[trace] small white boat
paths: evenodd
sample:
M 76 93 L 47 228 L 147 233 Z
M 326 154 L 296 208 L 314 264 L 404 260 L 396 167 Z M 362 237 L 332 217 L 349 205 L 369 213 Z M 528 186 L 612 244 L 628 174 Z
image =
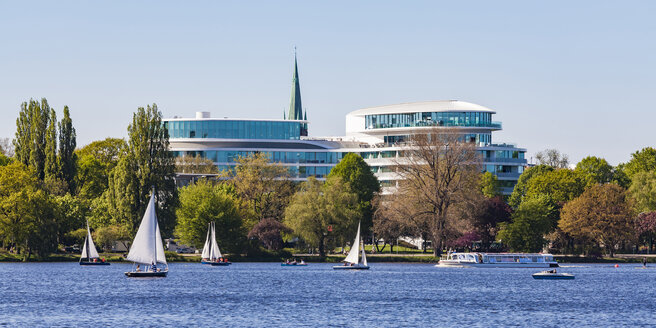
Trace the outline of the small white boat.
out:
M 202 257 L 201 264 L 207 264 L 213 266 L 227 266 L 231 264 L 228 260 L 223 257 L 216 241 L 215 228 L 214 222 L 208 223 L 208 231 L 206 241 L 202 253 Z
M 110 265 L 110 263 L 103 260 L 102 258 L 101 260 L 92 238 L 87 220 L 87 236 L 86 236 L 79 263 L 81 265 Z
M 474 252 L 470 253 L 450 252 L 438 262 L 437 267 L 479 267 L 502 268 L 541 268 L 558 267 L 558 263 L 553 259 L 553 255 L 549 254 L 535 253 L 478 253 Z
M 360 232 L 360 224 L 359 222 L 357 233 L 352 247 L 346 258 L 343 260 L 344 264 L 339 266 L 333 266 L 333 269 L 340 270 L 368 270 L 369 268 L 366 257 L 363 245 L 361 245 Z
M 165 256 L 163 244 L 155 210 L 154 191 L 153 189 L 150 200 L 132 245 L 126 259 L 137 264 L 133 270 L 125 273 L 126 277 L 166 277 L 168 272 L 168 267 Z M 156 266 L 163 263 L 166 267 L 163 269 Z M 144 265 L 143 270 L 139 265 Z
M 565 273 L 557 273 L 555 269 L 551 270 L 539 272 L 532 275 L 533 279 L 546 279 L 559 280 L 575 279 L 575 277 L 573 274 Z

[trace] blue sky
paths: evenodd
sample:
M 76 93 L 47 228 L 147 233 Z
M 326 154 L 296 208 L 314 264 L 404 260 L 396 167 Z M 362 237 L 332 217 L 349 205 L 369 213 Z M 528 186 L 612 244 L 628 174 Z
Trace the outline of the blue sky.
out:
M 656 2 L 650 1 L 425 1 L 318 2 L 306 1 L 182 1 L 97 2 L 77 1 L 19 2 L 1 1 L 0 14 L 0 137 L 13 137 L 20 103 L 31 98 L 46 97 L 61 117 L 61 108 L 68 104 L 78 135 L 78 146 L 107 137 L 124 137 L 135 108 L 156 102 L 165 116 L 191 116 L 198 110 L 210 111 L 216 117 L 281 118 L 289 103 L 293 60 L 293 46 L 297 46 L 303 106 L 307 109 L 311 136 L 343 135 L 345 114 L 362 107 L 417 101 L 455 99 L 476 103 L 498 111 L 493 119 L 504 122 L 504 130 L 493 135 L 494 142 L 511 142 L 528 149 L 529 155 L 547 148 L 556 148 L 569 155 L 574 163 L 588 155 L 601 156 L 613 164 L 627 161 L 635 150 L 655 145 L 656 97 Z

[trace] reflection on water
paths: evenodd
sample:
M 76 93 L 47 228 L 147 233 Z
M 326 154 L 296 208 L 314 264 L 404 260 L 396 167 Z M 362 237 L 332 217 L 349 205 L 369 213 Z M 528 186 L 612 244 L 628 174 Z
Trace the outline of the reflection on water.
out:
M 373 263 L 371 271 L 333 271 L 330 264 L 311 264 L 306 267 L 282 267 L 277 263 L 236 263 L 228 267 L 213 267 L 196 264 L 170 264 L 169 277 L 145 279 L 126 278 L 122 273 L 131 267 L 127 264 L 113 264 L 108 267 L 81 267 L 76 263 L 0 263 L 0 325 L 13 327 L 28 326 L 199 326 L 376 326 L 566 326 L 648 326 L 656 324 L 654 300 L 656 296 L 656 267 L 644 270 L 634 270 L 641 265 L 572 265 L 558 270 L 576 274 L 576 280 L 564 281 L 534 280 L 530 275 L 540 269 L 437 268 L 426 264 L 389 264 Z

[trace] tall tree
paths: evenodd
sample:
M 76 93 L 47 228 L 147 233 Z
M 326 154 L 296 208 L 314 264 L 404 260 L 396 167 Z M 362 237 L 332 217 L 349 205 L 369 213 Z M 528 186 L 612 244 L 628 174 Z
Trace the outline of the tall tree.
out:
M 373 173 L 370 166 L 358 154 L 352 153 L 348 153 L 342 159 L 330 172 L 328 177 L 336 176 L 340 176 L 343 181 L 347 183 L 351 191 L 355 193 L 358 197 L 358 208 L 361 213 L 362 223 L 363 229 L 369 230 L 372 226 L 373 209 L 372 205 L 372 201 L 376 193 L 380 192 L 380 183 Z
M 496 235 L 499 229 L 499 224 L 510 220 L 512 211 L 509 205 L 504 201 L 502 196 L 498 196 L 491 198 L 486 198 L 482 199 L 479 205 L 479 209 L 473 216 L 473 225 L 477 235 L 481 237 L 482 246 L 485 250 L 489 250 L 492 241 L 496 240 Z
M 417 205 L 409 210 L 408 217 L 425 217 L 427 220 L 435 257 L 440 255 L 446 239 L 450 219 L 454 217 L 449 215 L 451 206 L 471 193 L 477 192 L 480 175 L 480 158 L 473 143 L 463 142 L 458 131 L 453 129 L 445 129 L 436 127 L 424 134 L 413 135 L 410 139 L 409 145 L 402 151 L 402 159 L 395 165 L 401 178 L 398 192 L 406 197 L 405 203 Z
M 105 194 L 106 205 L 115 224 L 127 223 L 132 233 L 136 232 L 141 218 L 147 206 L 152 188 L 156 191 L 155 196 L 158 207 L 157 211 L 160 227 L 164 236 L 170 236 L 175 226 L 175 210 L 178 200 L 177 189 L 175 183 L 175 164 L 174 159 L 169 149 L 169 137 L 168 132 L 161 123 L 161 115 L 155 104 L 146 108 L 140 107 L 133 116 L 133 120 L 128 129 L 129 138 L 126 153 L 120 160 L 109 176 L 109 187 Z
M 631 154 L 631 160 L 624 165 L 624 171 L 631 180 L 635 174 L 639 172 L 648 171 L 656 171 L 656 149 L 650 147 L 646 147 L 641 150 Z
M 561 153 L 555 149 L 548 149 L 538 152 L 535 156 L 537 161 L 539 165 L 547 165 L 556 168 L 567 168 L 569 164 L 569 159 L 567 155 Z
M 44 179 L 54 180 L 60 178 L 60 170 L 58 165 L 57 156 L 57 123 L 56 114 L 54 109 L 50 109 L 50 116 L 47 129 L 46 136 L 45 152 L 44 175 Z
M 588 189 L 580 196 L 566 204 L 562 210 L 559 226 L 564 232 L 576 238 L 587 238 L 605 246 L 612 258 L 615 248 L 622 242 L 631 241 L 634 237 L 634 226 L 629 204 L 628 204 L 625 189 L 615 184 L 606 184 L 604 185 L 596 185 Z
M 553 229 L 553 223 L 558 216 L 558 208 L 547 194 L 528 197 L 523 201 L 512 215 L 512 221 L 500 225 L 501 229 L 498 234 L 498 239 L 514 251 L 527 252 L 540 252 L 546 243 L 544 236 Z
M 339 244 L 343 245 L 344 241 L 352 237 L 355 232 L 360 213 L 357 209 L 357 195 L 351 191 L 339 176 L 333 176 L 323 184 L 312 176 L 305 182 L 301 184 L 300 188 L 294 195 L 288 207 L 286 208 L 284 222 L 297 235 L 310 245 L 319 248 L 319 256 L 325 256 L 327 247 Z
M 514 208 L 517 208 L 522 201 L 526 194 L 529 181 L 533 178 L 547 173 L 554 170 L 553 167 L 546 165 L 538 165 L 533 167 L 530 167 L 523 172 L 520 176 L 517 182 L 509 199 L 509 205 Z
M 541 194 L 548 194 L 560 206 L 569 201 L 579 196 L 584 190 L 586 185 L 586 181 L 583 175 L 573 170 L 567 169 L 558 169 L 532 178 L 527 184 L 526 189 L 526 197 L 532 197 Z
M 637 213 L 656 211 L 656 171 L 641 171 L 643 172 L 638 172 L 633 175 L 633 179 L 628 191 L 633 201 L 634 207 Z
M 50 118 L 50 108 L 45 97 L 40 102 L 30 99 L 30 102 L 22 102 L 20 112 L 16 122 L 17 128 L 13 142 L 17 160 L 26 165 L 33 167 L 36 173 L 38 179 L 43 180 L 45 176 L 44 167 L 45 169 L 46 154 L 45 150 L 46 146 L 46 141 L 47 129 Z
M 63 117 L 58 126 L 59 128 L 59 165 L 61 172 L 61 176 L 68 185 L 70 193 L 75 193 L 76 189 L 75 183 L 75 179 L 77 167 L 77 155 L 75 154 L 76 142 L 76 132 L 73 126 L 68 106 L 65 106 L 63 112 Z
M 0 138 L 0 154 L 2 154 L 8 157 L 14 157 L 14 148 L 12 140 L 9 138 Z
M 77 196 L 85 199 L 92 200 L 98 198 L 108 187 L 109 174 L 118 163 L 119 159 L 125 155 L 127 147 L 127 143 L 123 139 L 111 138 L 107 138 L 103 140 L 95 141 L 84 147 L 75 151 L 74 157 L 78 157 L 75 183 Z
M 576 166 L 575 171 L 579 172 L 592 184 L 601 184 L 608 183 L 614 180 L 614 175 L 613 168 L 605 159 L 592 156 L 588 156 L 580 161 Z
M 499 182 L 497 176 L 489 172 L 485 172 L 481 177 L 480 185 L 481 191 L 485 197 L 489 198 L 493 198 L 497 196 L 501 195 L 500 183 Z

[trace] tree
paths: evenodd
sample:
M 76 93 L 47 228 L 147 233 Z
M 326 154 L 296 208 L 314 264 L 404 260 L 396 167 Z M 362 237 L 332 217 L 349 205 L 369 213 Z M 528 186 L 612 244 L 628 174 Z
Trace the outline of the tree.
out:
M 624 165 L 624 171 L 630 179 L 633 179 L 633 176 L 639 172 L 650 171 L 656 171 L 656 149 L 650 147 L 646 147 L 641 150 L 631 154 L 631 160 Z
M 102 249 L 110 249 L 117 242 L 122 243 L 125 248 L 128 249 L 128 242 L 131 238 L 130 231 L 128 227 L 124 225 L 110 225 L 108 226 L 100 227 L 94 231 L 94 239 L 97 244 L 101 246 Z M 86 229 L 83 230 L 86 236 Z
M 281 220 L 284 214 L 284 210 L 295 190 L 286 178 L 290 175 L 288 169 L 278 163 L 271 163 L 267 154 L 257 152 L 245 157 L 240 156 L 237 160 L 237 165 L 234 171 L 225 173 L 230 178 L 229 181 L 234 187 L 236 192 L 243 201 L 248 210 L 254 212 L 257 221 L 266 218 L 274 218 Z
M 217 242 L 223 250 L 233 253 L 237 253 L 242 249 L 246 233 L 242 218 L 244 214 L 240 211 L 239 201 L 219 186 L 214 185 L 206 180 L 200 180 L 195 183 L 182 188 L 180 192 L 180 206 L 176 211 L 178 222 L 174 233 L 179 237 L 182 243 L 202 249 L 205 242 L 209 222 L 215 222 Z
M 352 153 L 348 153 L 342 159 L 330 172 L 328 177 L 339 176 L 347 183 L 353 193 L 357 194 L 358 200 L 358 209 L 361 213 L 363 231 L 366 231 L 372 227 L 372 221 L 373 211 L 372 202 L 374 195 L 380 191 L 380 183 L 373 173 L 370 166 L 358 154 Z
M 509 223 L 502 223 L 497 237 L 513 251 L 524 252 L 540 252 L 546 243 L 544 236 L 552 229 L 554 220 L 558 215 L 558 210 L 553 201 L 548 195 L 536 195 L 538 196 L 528 197 L 523 201 L 512 215 L 512 221 Z
M 628 191 L 633 201 L 636 212 L 647 212 L 656 211 L 656 171 L 641 171 L 643 172 L 638 172 L 633 175 L 633 179 Z
M 495 175 L 490 172 L 486 172 L 481 176 L 480 187 L 481 191 L 485 197 L 489 198 L 493 198 L 501 195 L 500 184 L 496 175 Z
M 44 175 L 44 179 L 48 179 L 53 180 L 60 178 L 60 171 L 57 160 L 57 131 L 56 129 L 57 125 L 56 114 L 54 110 L 50 108 L 50 117 L 45 138 L 45 152 Z
M 379 195 L 374 198 L 375 210 L 373 218 L 373 231 L 377 239 L 373 240 L 378 251 L 382 252 L 385 248 L 385 244 L 390 244 L 390 252 L 393 252 L 394 243 L 395 243 L 397 239 L 406 234 L 412 234 L 403 217 L 399 217 L 399 213 L 394 211 L 396 208 L 389 203 L 389 197 L 385 201 L 385 196 Z M 384 242 L 383 247 L 378 250 L 378 242 L 382 239 Z
M 568 169 L 558 169 L 533 177 L 526 185 L 526 197 L 533 197 L 542 194 L 547 194 L 560 206 L 569 201 L 579 196 L 584 191 L 586 184 L 585 178 L 578 172 Z
M 141 107 L 134 113 L 132 122 L 128 128 L 128 147 L 116 166 L 109 175 L 108 184 L 108 190 L 104 192 L 106 205 L 115 224 L 127 224 L 131 232 L 135 233 L 147 206 L 151 192 L 154 187 L 157 207 L 157 214 L 161 231 L 163 236 L 170 236 L 175 226 L 175 208 L 178 202 L 177 189 L 175 183 L 175 165 L 173 156 L 169 149 L 169 137 L 167 129 L 162 125 L 161 116 L 156 104 L 145 108 Z
M 63 117 L 59 125 L 59 167 L 61 171 L 61 178 L 68 184 L 69 190 L 72 193 L 76 192 L 75 181 L 77 166 L 77 155 L 75 154 L 76 142 L 76 132 L 74 127 L 73 127 L 68 106 L 65 106 L 63 112 Z
M 91 200 L 98 198 L 108 187 L 109 174 L 118 163 L 119 159 L 124 156 L 127 148 L 127 144 L 124 139 L 108 138 L 100 141 L 95 141 L 84 147 L 75 151 L 75 156 L 77 159 L 77 166 L 75 182 L 76 189 L 76 193 L 80 198 Z
M 284 221 L 285 225 L 289 227 L 308 244 L 319 249 L 319 255 L 324 257 L 328 246 L 343 243 L 347 238 L 351 238 L 355 231 L 360 213 L 357 209 L 358 203 L 356 194 L 350 191 L 349 187 L 343 182 L 339 176 L 332 176 L 324 184 L 310 176 L 307 181 L 302 183 L 299 190 L 295 193 L 289 205 L 286 209 Z
M 633 240 L 634 227 L 629 204 L 628 204 L 625 190 L 620 186 L 613 184 L 604 185 L 596 185 L 588 189 L 580 196 L 569 202 L 563 207 L 559 227 L 566 233 L 576 238 L 585 238 L 604 245 L 612 258 L 615 248 L 622 242 Z
M 520 204 L 523 199 L 526 195 L 528 183 L 532 178 L 545 174 L 554 170 L 553 167 L 545 165 L 538 165 L 533 167 L 530 167 L 521 174 L 517 182 L 509 199 L 509 205 L 513 208 L 517 208 Z
M 190 156 L 176 157 L 176 172 L 179 173 L 208 174 L 219 174 L 218 169 L 212 160 L 207 159 L 198 155 L 194 157 Z
M 17 129 L 13 143 L 17 160 L 25 165 L 34 167 L 38 179 L 43 180 L 45 176 L 44 172 L 46 156 L 45 150 L 47 129 L 50 117 L 50 108 L 45 97 L 40 102 L 30 99 L 29 103 L 25 102 L 22 103 L 20 112 L 16 122 Z
M 4 166 L 7 165 L 12 162 L 12 160 L 11 158 L 4 155 L 5 154 L 0 154 L 0 166 Z
M 567 155 L 561 153 L 555 149 L 548 149 L 538 152 L 535 156 L 537 161 L 539 165 L 546 165 L 550 166 L 554 168 L 567 168 L 569 164 L 569 159 Z
M 590 184 L 600 184 L 609 183 L 615 179 L 613 167 L 604 159 L 592 156 L 588 156 L 580 161 L 576 166 L 575 171 L 580 173 L 588 180 Z
M 656 211 L 649 212 L 640 213 L 636 219 L 636 232 L 639 238 L 644 241 L 648 242 L 648 253 L 652 252 L 654 244 L 654 240 L 656 239 Z
M 396 164 L 396 168 L 401 178 L 398 193 L 404 196 L 406 203 L 417 205 L 410 208 L 407 217 L 423 217 L 427 220 L 435 256 L 439 256 L 447 238 L 449 222 L 453 216 L 449 216 L 449 211 L 453 204 L 464 198 L 470 193 L 477 192 L 478 183 L 480 179 L 480 159 L 473 143 L 468 143 L 461 141 L 461 136 L 457 130 L 434 127 L 425 134 L 417 134 L 412 136 L 408 145 L 402 152 L 402 157 Z
M 480 208 L 473 217 L 473 224 L 475 231 L 482 241 L 482 248 L 485 250 L 489 250 L 492 241 L 494 241 L 499 228 L 499 224 L 510 220 L 512 211 L 509 205 L 504 201 L 502 195 L 491 198 L 484 197 L 481 201 Z
M 267 249 L 276 251 L 282 249 L 283 245 L 282 233 L 289 233 L 293 232 L 281 222 L 271 218 L 266 218 L 259 221 L 248 234 L 248 238 L 256 238 L 265 245 Z
M 9 158 L 14 157 L 14 148 L 12 140 L 8 138 L 0 138 L 0 154 L 1 154 Z

